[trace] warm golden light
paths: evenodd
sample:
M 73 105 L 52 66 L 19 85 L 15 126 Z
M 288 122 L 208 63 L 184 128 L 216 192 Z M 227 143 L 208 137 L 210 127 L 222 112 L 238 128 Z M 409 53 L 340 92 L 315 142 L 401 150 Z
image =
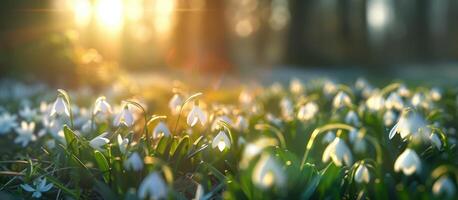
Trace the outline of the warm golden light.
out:
M 156 0 L 154 4 L 154 25 L 155 27 L 157 32 L 162 33 L 168 33 L 170 30 L 172 26 L 173 16 L 173 10 L 175 6 L 175 1 L 173 0 Z
M 128 0 L 126 1 L 125 2 L 125 10 L 126 8 L 125 14 L 128 20 L 133 21 L 137 21 L 141 19 L 143 15 L 143 0 Z
M 72 5 L 74 17 L 75 22 L 77 26 L 83 27 L 88 25 L 91 19 L 91 15 L 92 11 L 91 2 L 88 0 L 73 0 L 72 3 Z
M 110 29 L 111 30 L 116 30 L 121 28 L 122 27 L 123 19 L 123 4 L 122 0 L 98 0 L 96 6 L 96 16 L 97 22 L 106 28 Z

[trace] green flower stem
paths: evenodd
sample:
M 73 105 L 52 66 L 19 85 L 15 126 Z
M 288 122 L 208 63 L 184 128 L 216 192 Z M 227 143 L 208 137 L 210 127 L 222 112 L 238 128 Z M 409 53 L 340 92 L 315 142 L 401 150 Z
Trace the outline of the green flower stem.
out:
M 311 136 L 306 146 L 305 151 L 301 164 L 300 169 L 302 170 L 306 163 L 306 161 L 308 158 L 308 156 L 316 138 L 319 134 L 325 132 L 329 130 L 338 129 L 342 129 L 350 131 L 351 130 L 355 128 L 349 125 L 339 123 L 335 123 L 333 124 L 328 124 L 318 128 L 313 131 Z
M 276 135 L 276 136 L 279 140 L 281 148 L 286 148 L 286 143 L 285 139 L 283 135 L 279 129 L 269 124 L 256 124 L 254 128 L 260 131 L 265 130 L 269 130 L 273 131 Z
M 199 93 L 201 92 L 197 93 L 189 97 L 181 104 L 179 112 L 175 125 L 173 133 L 176 134 L 177 126 L 178 128 L 179 121 L 181 117 L 182 112 L 185 105 L 189 102 L 195 99 L 196 99 L 202 95 L 204 93 Z

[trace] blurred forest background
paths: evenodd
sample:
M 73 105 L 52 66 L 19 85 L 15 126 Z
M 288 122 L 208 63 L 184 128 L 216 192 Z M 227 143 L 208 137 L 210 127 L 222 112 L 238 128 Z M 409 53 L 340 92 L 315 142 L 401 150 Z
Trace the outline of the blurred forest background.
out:
M 1 0 L 0 5 L 0 77 L 7 78 L 41 79 L 51 81 L 78 81 L 78 77 L 90 77 L 83 80 L 96 83 L 112 78 L 117 70 L 132 71 L 189 71 L 207 73 L 231 72 L 238 73 L 254 68 L 281 68 L 286 65 L 301 68 L 344 68 L 350 66 L 375 71 L 407 64 L 416 64 L 431 68 L 437 63 L 454 63 L 458 58 L 458 1 L 447 0 L 249 0 Z

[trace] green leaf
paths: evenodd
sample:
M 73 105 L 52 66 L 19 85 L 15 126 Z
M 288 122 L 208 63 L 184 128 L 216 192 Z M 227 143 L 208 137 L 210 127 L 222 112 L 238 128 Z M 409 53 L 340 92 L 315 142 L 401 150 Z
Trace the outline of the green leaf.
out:
M 76 134 L 66 125 L 64 125 L 63 129 L 65 138 L 67 145 L 67 149 L 71 152 L 76 153 L 74 154 L 79 155 L 78 140 Z
M 108 162 L 105 157 L 102 153 L 96 150 L 95 152 L 94 150 L 94 157 L 99 168 L 99 169 L 103 174 L 103 176 L 106 182 L 110 181 L 109 180 L 109 173 L 108 173 L 110 169 L 109 166 Z

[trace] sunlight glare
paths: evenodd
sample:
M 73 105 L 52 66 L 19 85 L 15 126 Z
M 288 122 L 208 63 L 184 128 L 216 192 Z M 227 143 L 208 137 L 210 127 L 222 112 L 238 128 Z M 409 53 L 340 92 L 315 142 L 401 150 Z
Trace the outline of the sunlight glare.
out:
M 77 26 L 82 27 L 86 26 L 90 23 L 92 9 L 91 4 L 89 0 L 74 0 L 72 3 L 74 18 L 75 22 Z
M 96 18 L 98 22 L 99 23 L 106 28 L 112 30 L 117 30 L 122 27 L 123 17 L 123 4 L 122 0 L 98 0 L 96 6 Z
M 171 28 L 172 24 L 173 10 L 175 6 L 175 1 L 173 0 L 156 0 L 154 6 L 154 25 L 157 31 L 158 32 L 164 34 L 169 32 Z

